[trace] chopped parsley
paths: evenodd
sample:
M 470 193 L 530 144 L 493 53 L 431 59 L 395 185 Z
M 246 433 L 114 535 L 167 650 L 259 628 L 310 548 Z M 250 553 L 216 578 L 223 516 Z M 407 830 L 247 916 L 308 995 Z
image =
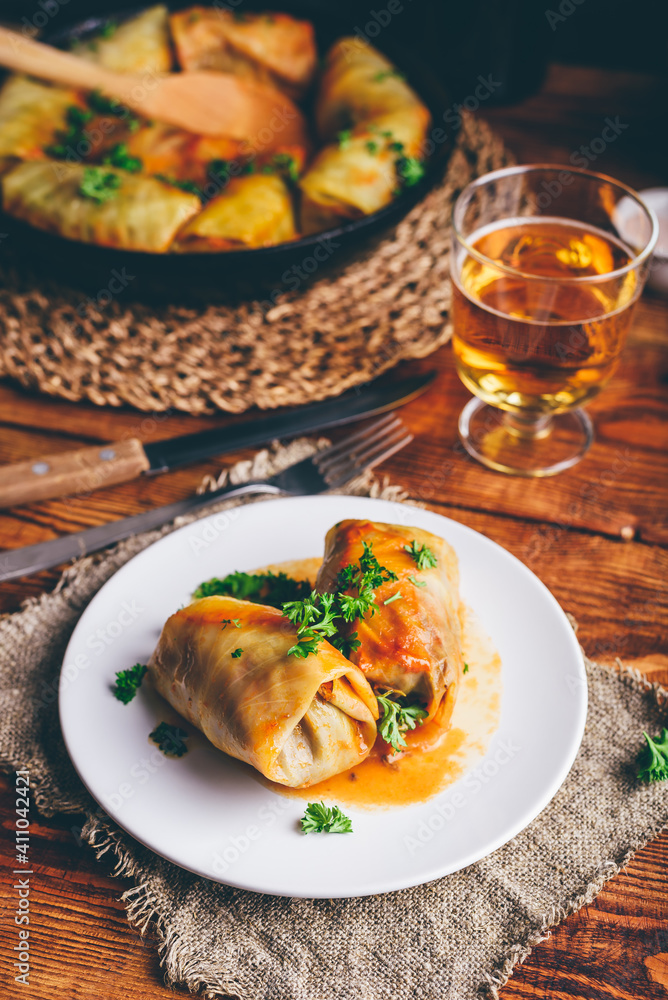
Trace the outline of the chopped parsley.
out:
M 378 731 L 382 739 L 391 746 L 396 753 L 406 748 L 407 744 L 403 734 L 407 731 L 415 729 L 417 725 L 421 725 L 429 713 L 418 705 L 401 705 L 395 698 L 406 698 L 405 693 L 392 690 L 383 695 L 376 694 L 381 716 L 378 723 Z
M 90 108 L 99 115 L 109 115 L 124 119 L 127 126 L 132 133 L 140 127 L 140 119 L 126 106 L 114 98 L 108 98 L 99 91 L 91 91 L 87 97 L 87 102 Z M 145 123 L 150 126 L 151 122 L 148 121 Z
M 408 580 L 415 586 L 419 588 L 427 588 L 427 582 L 418 580 L 414 575 L 408 575 Z
M 374 82 L 381 82 L 388 78 L 395 77 L 401 79 L 405 79 L 404 75 L 399 71 L 395 69 L 381 71 L 375 74 L 373 78 Z
M 166 756 L 181 757 L 189 750 L 184 741 L 188 738 L 189 734 L 178 726 L 170 724 L 162 721 L 148 736 Z
M 208 168 L 209 175 L 217 182 L 224 185 L 230 180 L 230 169 L 231 161 L 220 159 L 219 158 L 210 161 Z
M 437 564 L 437 558 L 433 551 L 426 545 L 419 546 L 415 539 L 410 545 L 405 545 L 404 549 L 413 559 L 417 565 L 418 569 L 422 570 L 435 567 Z
M 202 199 L 202 192 L 196 183 L 190 180 L 180 180 L 171 176 L 160 174 L 155 174 L 154 177 L 162 182 L 170 185 L 186 192 L 195 194 Z
M 296 160 L 291 154 L 283 153 L 278 153 L 273 156 L 271 161 L 262 168 L 262 173 L 281 173 L 289 183 L 296 183 L 299 178 L 299 171 Z
M 648 782 L 663 781 L 668 780 L 668 729 L 663 728 L 660 736 L 653 739 L 645 732 L 643 734 L 646 741 L 646 745 L 641 752 L 638 759 L 638 777 L 641 781 Z
M 110 38 L 114 35 L 118 28 L 118 23 L 114 20 L 108 20 L 101 29 L 99 33 L 101 38 L 106 39 Z
M 338 145 L 341 149 L 345 149 L 349 147 L 351 143 L 352 137 L 352 130 L 347 129 L 339 132 L 337 136 Z
M 232 658 L 240 658 L 243 652 L 243 650 L 241 647 L 237 647 L 231 654 Z
M 200 584 L 193 594 L 195 599 L 216 595 L 232 596 L 240 600 L 251 600 L 255 603 L 281 608 L 285 602 L 301 600 L 309 595 L 311 587 L 308 581 L 298 581 L 281 572 L 275 573 L 271 572 L 252 574 L 236 571 L 221 579 L 213 578 Z
M 378 608 L 375 598 L 375 590 L 384 582 L 398 579 L 396 573 L 381 567 L 370 546 L 363 541 L 363 553 L 357 564 L 349 564 L 338 573 L 335 592 L 328 594 L 320 594 L 314 591 L 306 599 L 288 602 L 283 605 L 283 613 L 298 629 L 298 643 L 287 652 L 304 658 L 317 651 L 319 644 L 327 638 L 345 657 L 360 646 L 356 632 L 348 636 L 339 635 L 339 625 L 343 622 L 349 623 L 369 613 L 373 615 Z
M 234 624 L 237 629 L 242 627 L 241 623 L 239 619 L 223 619 L 221 622 L 222 630 L 226 629 L 227 625 Z
M 115 174 L 107 171 L 100 167 L 86 167 L 79 188 L 79 194 L 100 204 L 116 197 L 121 186 L 121 178 Z
M 302 830 L 305 834 L 312 833 L 348 833 L 353 832 L 351 819 L 343 813 L 339 806 L 328 807 L 322 802 L 308 803 L 301 821 Z
M 83 129 L 93 117 L 93 113 L 76 105 L 70 105 L 65 111 L 66 130 L 57 132 L 57 142 L 44 148 L 46 153 L 57 158 L 65 158 L 70 150 L 76 148 L 82 140 L 87 140 Z
M 142 682 L 147 670 L 147 666 L 137 662 L 133 667 L 116 672 L 116 682 L 113 691 L 115 697 L 124 704 L 128 704 L 135 697 L 136 693 Z
M 469 671 L 469 666 L 465 661 L 464 663 L 463 670 L 463 674 L 467 674 Z
M 414 157 L 407 157 L 401 154 L 395 162 L 396 170 L 401 186 L 406 187 L 410 187 L 414 186 L 424 177 L 425 171 L 423 163 Z
M 382 603 L 386 606 L 398 600 L 402 599 L 403 595 L 398 591 L 393 595 Z
M 104 164 L 113 166 L 133 173 L 141 171 L 143 164 L 140 158 L 130 155 L 126 143 L 116 143 L 103 160 Z
M 375 155 L 378 151 L 379 147 L 378 143 L 373 140 L 370 140 L 365 143 L 367 151 L 373 155 Z

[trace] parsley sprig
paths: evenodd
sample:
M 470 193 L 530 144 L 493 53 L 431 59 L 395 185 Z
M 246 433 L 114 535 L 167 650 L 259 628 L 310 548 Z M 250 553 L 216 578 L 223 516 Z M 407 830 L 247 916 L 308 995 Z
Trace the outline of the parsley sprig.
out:
M 302 830 L 305 834 L 310 833 L 346 833 L 353 832 L 351 819 L 343 813 L 339 806 L 328 807 L 322 802 L 308 803 L 304 815 L 301 819 Z
M 103 159 L 104 164 L 113 166 L 133 173 L 141 171 L 143 165 L 141 159 L 130 154 L 126 143 L 119 142 L 114 145 L 109 152 Z
M 121 184 L 121 177 L 100 167 L 85 167 L 79 187 L 79 193 L 84 197 L 101 204 L 116 197 Z
M 189 734 L 179 726 L 173 725 L 162 721 L 148 736 L 157 745 L 159 750 L 169 756 L 178 757 L 182 756 L 189 750 L 184 741 L 188 738 Z
M 426 545 L 419 546 L 415 539 L 411 544 L 404 546 L 404 550 L 411 556 L 420 570 L 436 567 L 437 563 L 437 558 L 434 552 Z
M 375 598 L 375 590 L 384 582 L 398 579 L 395 573 L 381 566 L 373 553 L 372 546 L 363 541 L 363 553 L 357 564 L 349 564 L 338 573 L 335 592 L 328 594 L 320 594 L 314 590 L 306 599 L 287 602 L 283 605 L 284 616 L 298 628 L 298 642 L 287 652 L 303 658 L 317 651 L 319 644 L 327 639 L 346 656 L 360 646 L 356 632 L 349 636 L 339 635 L 340 623 L 350 623 L 369 614 L 373 615 L 378 608 Z
M 418 705 L 402 705 L 396 699 L 407 697 L 403 692 L 392 690 L 383 695 L 376 694 L 380 712 L 382 713 L 378 723 L 378 731 L 381 737 L 395 752 L 399 752 L 408 746 L 404 736 L 406 731 L 415 729 L 417 725 L 421 725 L 424 719 L 428 716 L 428 712 Z
M 663 728 L 660 736 L 653 739 L 645 732 L 643 734 L 647 743 L 638 758 L 638 778 L 645 782 L 651 782 L 668 780 L 668 729 Z
M 216 595 L 229 595 L 241 600 L 252 600 L 253 602 L 280 608 L 285 602 L 302 600 L 309 595 L 311 588 L 308 581 L 298 581 L 281 572 L 275 573 L 271 572 L 252 574 L 238 571 L 221 578 L 213 578 L 200 584 L 193 594 L 195 599 Z
M 147 670 L 147 666 L 137 662 L 133 667 L 116 672 L 116 682 L 113 692 L 116 698 L 124 704 L 127 704 L 134 699 L 136 693 L 142 682 Z

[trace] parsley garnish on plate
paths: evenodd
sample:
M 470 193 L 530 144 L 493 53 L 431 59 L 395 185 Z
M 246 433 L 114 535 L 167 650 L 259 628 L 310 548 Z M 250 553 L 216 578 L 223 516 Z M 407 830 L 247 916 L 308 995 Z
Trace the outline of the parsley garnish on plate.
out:
M 395 77 L 401 79 L 405 79 L 404 75 L 399 71 L 395 69 L 390 69 L 388 70 L 384 70 L 376 73 L 373 78 L 374 82 L 381 82 L 388 78 Z
M 101 29 L 99 33 L 103 39 L 107 39 L 113 36 L 116 31 L 118 27 L 118 23 L 114 20 L 108 20 Z
M 100 204 L 116 197 L 121 184 L 121 178 L 115 174 L 107 171 L 100 167 L 86 167 L 79 188 L 79 194 Z
M 638 759 L 638 778 L 645 782 L 651 782 L 668 780 L 668 729 L 663 728 L 660 736 L 653 739 L 645 732 L 643 734 L 646 741 L 646 745 L 641 752 Z
M 377 142 L 373 140 L 368 140 L 366 143 L 366 148 L 368 152 L 374 155 L 378 152 L 379 146 Z
M 262 168 L 262 173 L 272 174 L 277 173 L 283 175 L 286 181 L 292 184 L 296 183 L 299 178 L 299 171 L 296 159 L 291 154 L 283 153 L 278 153 L 273 156 L 271 161 Z
M 426 588 L 428 584 L 424 581 L 420 581 L 413 575 L 409 575 L 408 580 L 415 586 L 419 588 Z
M 382 603 L 386 606 L 398 600 L 402 599 L 403 594 L 399 591 L 393 595 Z
M 143 165 L 141 159 L 130 154 L 126 143 L 117 143 L 103 159 L 103 163 L 107 165 L 111 165 L 129 172 L 137 172 L 141 171 Z
M 184 741 L 188 738 L 189 734 L 179 726 L 173 725 L 162 721 L 148 736 L 166 756 L 181 757 L 189 750 Z
M 232 658 L 240 658 L 243 653 L 243 649 L 241 647 L 237 647 L 231 654 Z
M 352 129 L 346 129 L 341 131 L 337 135 L 337 139 L 339 148 L 344 149 L 348 148 L 350 146 L 352 138 Z
M 234 624 L 237 629 L 242 627 L 241 623 L 239 619 L 223 619 L 220 623 L 224 631 L 227 625 Z
M 422 570 L 435 567 L 437 564 L 437 559 L 435 553 L 426 545 L 419 546 L 415 539 L 411 544 L 403 547 L 406 552 L 411 556 L 417 565 L 418 569 Z
M 463 670 L 463 674 L 467 674 L 469 671 L 469 666 L 465 661 L 464 663 Z
M 137 691 L 141 684 L 147 669 L 146 665 L 136 663 L 133 667 L 116 672 L 116 682 L 113 692 L 115 697 L 124 704 L 128 704 L 134 698 Z
M 417 725 L 421 725 L 424 719 L 428 716 L 428 712 L 417 705 L 402 705 L 395 699 L 407 697 L 401 692 L 392 690 L 383 695 L 375 694 L 382 714 L 378 723 L 378 731 L 384 741 L 390 745 L 396 753 L 406 748 L 407 744 L 403 734 L 407 731 L 415 729 Z
M 241 600 L 250 600 L 254 602 L 279 608 L 286 602 L 303 600 L 311 593 L 311 587 L 308 581 L 298 581 L 281 572 L 275 573 L 271 572 L 251 574 L 238 571 L 221 578 L 213 578 L 200 584 L 193 594 L 194 599 L 217 595 L 231 596 Z
M 283 612 L 286 618 L 298 627 L 298 643 L 289 650 L 289 654 L 305 657 L 316 652 L 319 644 L 327 638 L 346 657 L 360 645 L 356 632 L 348 636 L 338 635 L 340 621 L 348 623 L 363 617 L 369 612 L 373 615 L 378 608 L 375 598 L 375 589 L 385 582 L 398 579 L 395 573 L 381 566 L 373 553 L 372 546 L 363 541 L 363 553 L 357 564 L 349 564 L 338 573 L 336 592 L 329 594 L 320 594 L 314 591 L 306 599 L 287 602 L 283 605 Z M 352 590 L 352 594 L 345 592 Z
M 351 819 L 343 813 L 339 806 L 328 807 L 322 802 L 308 803 L 304 815 L 301 819 L 302 830 L 305 834 L 310 833 L 346 833 L 353 832 Z

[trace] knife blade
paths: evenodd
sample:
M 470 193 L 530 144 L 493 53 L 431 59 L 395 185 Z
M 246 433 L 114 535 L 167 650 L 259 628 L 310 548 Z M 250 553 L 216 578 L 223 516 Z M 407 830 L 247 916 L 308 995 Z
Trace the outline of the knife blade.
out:
M 368 383 L 347 392 L 337 398 L 311 404 L 281 413 L 272 412 L 257 419 L 249 420 L 224 428 L 215 428 L 145 444 L 135 438 L 37 458 L 0 467 L 0 508 L 76 493 L 82 493 L 147 475 L 160 473 L 216 455 L 320 430 L 372 416 L 404 404 L 425 391 L 434 380 L 436 373 L 431 372 L 384 385 Z

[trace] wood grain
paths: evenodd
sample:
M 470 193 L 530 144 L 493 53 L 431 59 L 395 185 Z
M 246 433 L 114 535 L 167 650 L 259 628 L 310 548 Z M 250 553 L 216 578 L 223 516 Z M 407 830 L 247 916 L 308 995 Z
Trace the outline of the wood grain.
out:
M 619 659 L 668 684 L 668 384 L 667 302 L 648 292 L 640 303 L 622 363 L 607 389 L 590 406 L 598 436 L 584 462 L 555 479 L 527 482 L 493 474 L 472 463 L 456 442 L 456 416 L 468 397 L 454 370 L 450 349 L 404 367 L 397 375 L 436 367 L 440 375 L 433 391 L 404 408 L 401 415 L 416 435 L 415 443 L 379 470 L 430 507 L 487 534 L 525 561 L 580 623 L 579 637 L 588 654 L 609 663 Z M 119 897 L 127 882 L 109 877 L 110 862 L 98 862 L 73 836 L 74 816 L 42 820 L 33 813 L 34 963 L 29 994 L 8 977 L 15 940 L 11 921 L 14 902 L 7 836 L 0 846 L 7 860 L 0 902 L 0 993 L 12 998 L 99 1000 L 161 1000 L 175 995 L 164 987 L 151 936 L 144 941 L 128 926 Z M 502 1000 L 659 1000 L 668 996 L 668 834 L 638 852 L 624 872 L 607 884 L 594 903 L 569 919 L 536 948 L 501 991 Z M 592 166 L 641 188 L 661 183 L 662 163 L 656 123 L 657 96 L 664 83 L 642 75 L 553 66 L 541 93 L 515 107 L 481 110 L 522 161 L 568 162 L 572 152 L 601 133 L 606 115 L 629 124 Z M 18 461 L 128 437 L 148 441 L 215 426 L 228 427 L 239 418 L 225 416 L 196 419 L 179 414 L 141 414 L 32 396 L 9 385 L 0 385 L 0 462 Z M 87 496 L 41 502 L 0 512 L 0 547 L 29 544 L 175 500 L 192 493 L 204 475 L 245 456 L 239 453 L 181 469 L 168 475 L 104 487 Z M 1 587 L 0 611 L 14 611 L 22 600 L 54 585 L 58 573 L 49 572 Z M 4 797 L 0 817 L 5 834 L 12 830 L 13 795 Z

